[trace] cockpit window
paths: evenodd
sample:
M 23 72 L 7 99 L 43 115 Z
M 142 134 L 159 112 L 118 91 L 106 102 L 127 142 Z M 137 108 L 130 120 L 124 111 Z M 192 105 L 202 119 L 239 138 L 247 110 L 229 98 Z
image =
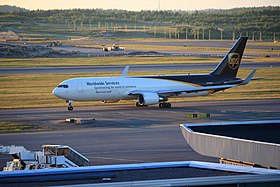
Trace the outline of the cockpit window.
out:
M 68 85 L 59 85 L 58 88 L 68 88 Z

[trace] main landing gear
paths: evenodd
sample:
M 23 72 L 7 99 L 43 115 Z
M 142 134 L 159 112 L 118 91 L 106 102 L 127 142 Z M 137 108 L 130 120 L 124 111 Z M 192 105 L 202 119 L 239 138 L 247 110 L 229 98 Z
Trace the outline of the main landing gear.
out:
M 147 107 L 149 105 L 142 105 L 138 103 L 140 102 L 136 102 L 136 106 L 139 107 Z
M 171 103 L 167 102 L 163 102 L 165 103 L 159 103 L 159 108 L 171 108 Z
M 159 108 L 171 108 L 171 103 L 167 102 L 161 102 L 163 103 L 159 103 Z M 142 105 L 138 103 L 140 102 L 136 102 L 136 106 L 139 107 L 146 107 L 149 105 Z
M 68 104 L 67 109 L 68 107 L 68 111 L 73 111 L 73 106 L 72 105 L 73 101 L 66 101 Z

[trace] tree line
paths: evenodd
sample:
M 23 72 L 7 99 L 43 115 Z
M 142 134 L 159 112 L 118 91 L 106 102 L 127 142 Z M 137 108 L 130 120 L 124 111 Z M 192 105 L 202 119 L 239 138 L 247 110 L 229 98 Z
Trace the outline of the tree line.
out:
M 198 27 L 208 29 L 218 29 L 229 30 L 239 32 L 251 31 L 274 32 L 279 32 L 280 28 L 280 7 L 278 6 L 259 7 L 226 9 L 214 9 L 194 11 L 181 11 L 179 10 L 175 11 L 167 10 L 153 11 L 149 10 L 135 11 L 119 10 L 113 9 L 109 10 L 99 9 L 83 9 L 53 10 L 37 10 L 15 9 L 9 12 L 1 12 L 1 5 L 0 8 L 0 19 L 18 19 L 53 23 L 60 22 L 81 22 L 86 24 L 110 23 L 118 24 L 123 23 L 129 24 L 148 25 L 156 26 L 159 25 L 170 25 L 177 26 L 182 25 L 194 27 Z

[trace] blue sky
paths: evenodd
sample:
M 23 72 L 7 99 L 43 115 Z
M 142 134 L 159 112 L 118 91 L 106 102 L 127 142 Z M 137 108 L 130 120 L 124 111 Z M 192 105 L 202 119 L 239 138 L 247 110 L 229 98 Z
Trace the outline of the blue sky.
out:
M 137 10 L 157 10 L 160 6 L 160 9 L 165 10 L 197 10 L 213 8 L 220 9 L 218 8 L 226 9 L 238 7 L 247 7 L 270 6 L 280 6 L 280 0 L 233 0 L 235 1 L 227 0 L 165 0 L 49 0 L 45 1 L 37 0 L 1 0 L 0 5 L 14 5 L 25 8 L 30 9 L 58 9 L 81 8 L 93 8 L 114 9 Z

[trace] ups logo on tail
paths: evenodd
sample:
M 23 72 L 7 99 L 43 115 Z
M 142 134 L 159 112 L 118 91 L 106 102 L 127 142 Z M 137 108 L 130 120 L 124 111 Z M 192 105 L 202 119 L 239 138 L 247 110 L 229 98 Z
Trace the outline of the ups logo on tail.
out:
M 241 56 L 237 53 L 230 53 L 228 56 L 228 66 L 232 69 L 234 70 L 235 69 L 239 67 L 240 57 Z

